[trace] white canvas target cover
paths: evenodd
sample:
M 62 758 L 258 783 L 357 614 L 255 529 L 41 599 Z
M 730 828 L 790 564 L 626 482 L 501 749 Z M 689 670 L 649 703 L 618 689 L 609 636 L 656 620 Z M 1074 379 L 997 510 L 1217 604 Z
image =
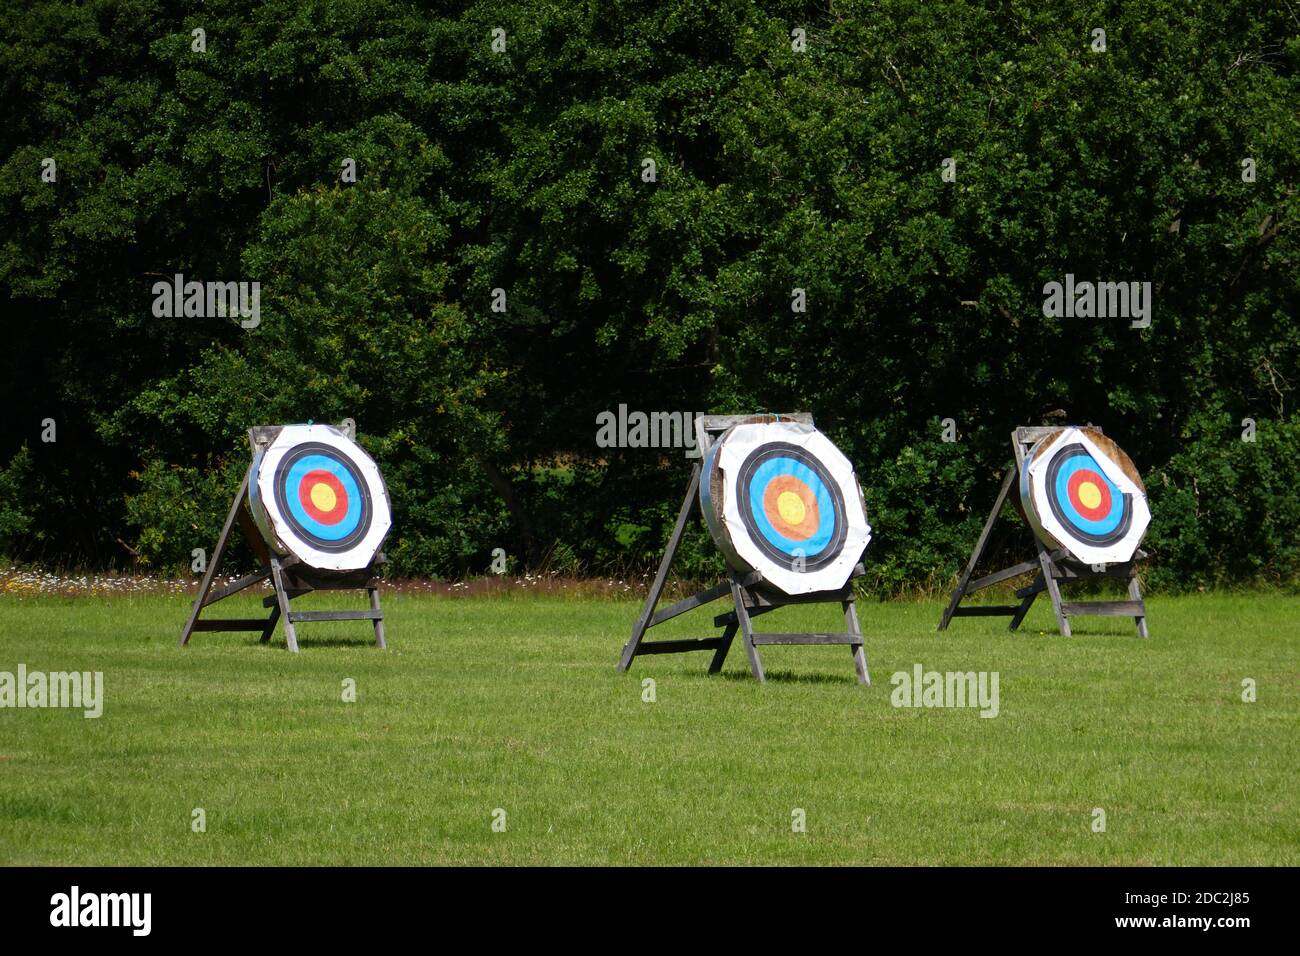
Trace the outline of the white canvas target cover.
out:
M 1020 476 L 1020 494 L 1026 517 L 1044 542 L 1064 549 L 1077 560 L 1089 564 L 1123 563 L 1132 559 L 1150 522 L 1150 513 L 1141 477 L 1129 457 L 1112 441 L 1094 429 L 1067 427 L 1044 437 L 1030 449 Z
M 248 497 L 253 518 L 268 544 L 277 554 L 295 556 L 310 567 L 323 570 L 344 571 L 364 569 L 370 565 L 391 526 L 391 511 L 386 485 L 374 460 L 355 442 L 333 426 L 317 424 L 285 425 L 271 444 L 255 456 L 250 469 Z
M 812 426 L 792 421 L 734 425 L 713 445 L 705 459 L 699 494 L 706 525 L 730 566 L 737 571 L 758 570 L 767 582 L 789 595 L 840 589 L 847 581 L 871 538 L 863 497 L 851 463 L 830 441 Z

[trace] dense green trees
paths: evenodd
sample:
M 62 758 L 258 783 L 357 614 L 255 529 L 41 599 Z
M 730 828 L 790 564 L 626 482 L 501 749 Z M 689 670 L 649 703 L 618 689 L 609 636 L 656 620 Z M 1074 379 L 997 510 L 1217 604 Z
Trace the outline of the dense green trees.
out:
M 0 425 L 0 550 L 41 560 L 177 567 L 211 541 L 246 458 L 243 433 L 250 423 L 352 417 L 391 482 L 398 524 L 389 550 L 403 574 L 477 574 L 498 546 L 525 564 L 604 572 L 644 567 L 662 542 L 687 470 L 682 453 L 596 447 L 595 415 L 620 404 L 647 411 L 809 409 L 859 466 L 877 536 L 869 563 L 881 590 L 933 584 L 955 571 L 992 496 L 1012 427 L 1053 416 L 1102 424 L 1144 468 L 1153 499 L 1153 572 L 1163 586 L 1294 579 L 1300 567 L 1297 270 L 1300 24 L 1287 6 L 1254 12 L 1229 3 L 1043 4 L 801 3 L 484 3 L 420 6 L 376 2 L 124 2 L 4 4 L 0 279 L 7 301 L 3 384 L 11 411 Z M 261 324 L 246 330 L 234 318 L 154 318 L 151 285 L 178 272 L 192 279 L 261 282 Z M 1065 277 L 1153 283 L 1152 323 L 1043 316 L 1043 285 Z M 945 418 L 956 420 L 959 442 L 940 440 Z M 1257 442 L 1242 442 L 1243 418 L 1257 422 Z M 807 311 L 791 311 L 792 289 L 805 289 Z M 43 420 L 56 421 L 57 442 L 41 441 Z

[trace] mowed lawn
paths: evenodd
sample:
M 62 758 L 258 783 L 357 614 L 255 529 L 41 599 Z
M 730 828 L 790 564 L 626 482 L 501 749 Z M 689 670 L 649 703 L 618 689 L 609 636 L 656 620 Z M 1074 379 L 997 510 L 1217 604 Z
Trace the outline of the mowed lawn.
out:
M 738 643 L 721 677 L 707 677 L 708 654 L 640 657 L 627 675 L 614 668 L 638 605 L 632 601 L 520 595 L 453 598 L 387 595 L 389 650 L 376 650 L 365 622 L 300 624 L 301 655 L 288 654 L 279 629 L 270 648 L 245 633 L 198 633 L 185 651 L 176 644 L 189 605 L 185 598 L 0 598 L 0 670 L 103 671 L 105 711 L 97 721 L 67 710 L 0 710 L 0 864 L 1300 864 L 1300 609 L 1295 598 L 1241 594 L 1150 600 L 1151 639 L 1139 640 L 1128 619 L 1076 618 L 1074 638 L 1059 638 L 1044 598 L 1016 636 L 1005 631 L 1005 619 L 966 618 L 937 635 L 938 602 L 860 603 L 874 686 L 858 687 L 846 648 L 764 647 L 769 683 L 752 682 Z M 926 670 L 999 672 L 1000 714 L 983 720 L 975 709 L 902 709 L 891 706 L 891 674 L 921 663 Z M 782 610 L 758 622 L 767 630 L 838 629 L 838 610 L 807 607 Z M 718 605 L 652 631 L 652 636 L 704 634 Z M 228 617 L 262 613 L 251 596 L 212 608 Z M 302 600 L 304 608 L 340 605 L 327 595 Z M 1241 700 L 1246 677 L 1257 682 L 1257 702 Z M 190 828 L 195 807 L 206 813 L 206 833 Z M 791 832 L 796 807 L 806 814 L 806 833 Z M 656 680 L 654 704 L 642 701 L 645 677 Z M 341 700 L 347 678 L 356 681 L 357 702 Z M 1105 810 L 1105 832 L 1093 832 L 1094 808 Z M 505 810 L 505 833 L 491 829 L 496 808 Z

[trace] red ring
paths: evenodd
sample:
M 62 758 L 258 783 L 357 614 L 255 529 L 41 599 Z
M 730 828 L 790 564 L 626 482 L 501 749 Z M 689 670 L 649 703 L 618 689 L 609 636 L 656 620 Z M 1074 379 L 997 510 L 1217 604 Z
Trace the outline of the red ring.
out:
M 316 521 L 328 525 L 337 524 L 346 516 L 348 509 L 347 493 L 337 477 L 324 469 L 317 469 L 306 474 L 299 483 L 299 500 L 307 514 Z M 317 507 L 311 498 L 311 490 L 317 483 L 323 483 L 332 489 L 335 495 L 335 506 L 329 511 L 323 511 Z
M 1101 475 L 1090 469 L 1080 469 L 1071 474 L 1068 480 L 1067 491 L 1070 505 L 1085 519 L 1091 521 L 1098 521 L 1110 514 L 1112 506 L 1111 496 L 1108 483 Z M 1101 500 L 1096 507 L 1091 508 L 1084 505 L 1079 497 L 1079 485 L 1086 481 L 1093 483 L 1100 490 Z

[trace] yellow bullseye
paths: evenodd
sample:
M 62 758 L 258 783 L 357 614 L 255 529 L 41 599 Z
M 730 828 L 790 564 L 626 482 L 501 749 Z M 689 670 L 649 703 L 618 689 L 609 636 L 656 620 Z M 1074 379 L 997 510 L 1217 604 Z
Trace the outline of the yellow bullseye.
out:
M 1095 509 L 1100 505 L 1102 498 L 1101 490 L 1095 483 L 1088 481 L 1084 481 L 1079 484 L 1077 491 L 1079 499 L 1083 506 L 1089 509 Z
M 806 508 L 801 496 L 788 491 L 780 493 L 777 499 L 777 508 L 781 519 L 791 526 L 798 526 L 804 521 L 806 514 Z
M 333 510 L 337 501 L 337 495 L 330 486 L 323 482 L 318 482 L 311 488 L 310 495 L 313 504 L 319 511 L 327 513 Z

